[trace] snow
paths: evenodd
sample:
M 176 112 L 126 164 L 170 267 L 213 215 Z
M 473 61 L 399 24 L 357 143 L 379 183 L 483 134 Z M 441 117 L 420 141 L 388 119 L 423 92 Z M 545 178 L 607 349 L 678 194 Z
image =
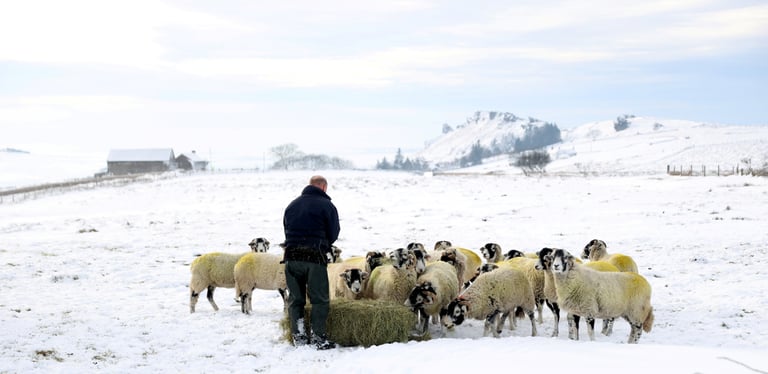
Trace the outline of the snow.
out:
M 675 177 L 663 174 L 623 176 L 568 176 L 552 174 L 539 177 L 478 173 L 425 176 L 407 173 L 366 171 L 171 174 L 152 177 L 131 184 L 78 187 L 4 199 L 0 203 L 0 280 L 4 288 L 0 300 L 0 373 L 34 373 L 94 371 L 215 373 L 219 372 L 330 373 L 470 372 L 499 367 L 528 372 L 611 373 L 685 372 L 690 373 L 750 373 L 768 371 L 766 314 L 768 281 L 767 178 L 739 176 Z M 252 315 L 242 315 L 230 289 L 217 289 L 218 313 L 201 297 L 195 314 L 189 314 L 189 264 L 197 254 L 214 251 L 245 252 L 252 237 L 264 236 L 274 244 L 269 252 L 280 253 L 282 210 L 299 193 L 312 173 L 323 173 L 330 181 L 328 192 L 340 211 L 342 230 L 338 243 L 343 257 L 363 254 L 369 250 L 391 250 L 416 240 L 430 247 L 436 240 L 449 240 L 457 245 L 476 250 L 487 242 L 530 252 L 545 246 L 564 248 L 576 254 L 594 237 L 607 241 L 609 253 L 630 254 L 652 286 L 655 326 L 634 345 L 626 344 L 630 326 L 617 319 L 612 337 L 598 334 L 590 343 L 582 326 L 581 341 L 568 341 L 565 320 L 560 323 L 560 336 L 551 338 L 553 317 L 547 309 L 537 338 L 523 322 L 516 331 L 504 330 L 501 338 L 482 337 L 482 321 L 470 321 L 443 335 L 432 325 L 433 340 L 318 351 L 281 342 L 282 303 L 276 291 L 255 291 Z

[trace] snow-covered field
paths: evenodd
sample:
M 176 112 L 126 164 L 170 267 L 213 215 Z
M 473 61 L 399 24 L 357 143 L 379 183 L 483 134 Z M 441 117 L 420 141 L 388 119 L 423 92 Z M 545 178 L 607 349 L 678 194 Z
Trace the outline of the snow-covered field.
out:
M 632 255 L 653 288 L 654 330 L 642 336 L 638 345 L 626 345 L 629 326 L 618 319 L 612 336 L 589 342 L 583 329 L 580 341 L 568 341 L 565 320 L 561 321 L 559 338 L 551 338 L 553 318 L 547 309 L 537 338 L 523 322 L 516 331 L 505 330 L 501 339 L 482 338 L 482 321 L 471 321 L 432 341 L 389 344 L 367 348 L 350 347 L 320 352 L 307 347 L 295 348 L 280 340 L 282 308 L 277 292 L 256 291 L 252 316 L 242 315 L 230 289 L 217 289 L 218 313 L 202 297 L 194 314 L 189 314 L 189 264 L 196 254 L 213 251 L 244 252 L 250 239 L 262 235 L 273 243 L 272 253 L 280 253 L 276 244 L 283 240 L 281 221 L 283 207 L 302 190 L 311 172 L 217 173 L 161 178 L 126 185 L 56 191 L 0 204 L 0 327 L 0 373 L 99 372 L 353 372 L 357 373 L 458 372 L 500 367 L 517 371 L 588 373 L 751 373 L 768 371 L 768 328 L 766 316 L 768 280 L 768 179 L 755 177 L 674 177 L 663 175 L 619 177 L 525 177 L 518 175 L 484 175 L 426 176 L 404 173 L 328 171 L 329 192 L 340 212 L 342 232 L 337 244 L 347 256 L 364 254 L 367 250 L 390 250 L 418 240 L 428 247 L 442 238 L 473 250 L 488 242 L 530 252 L 545 246 L 565 248 L 576 254 L 594 237 L 607 241 L 608 251 Z

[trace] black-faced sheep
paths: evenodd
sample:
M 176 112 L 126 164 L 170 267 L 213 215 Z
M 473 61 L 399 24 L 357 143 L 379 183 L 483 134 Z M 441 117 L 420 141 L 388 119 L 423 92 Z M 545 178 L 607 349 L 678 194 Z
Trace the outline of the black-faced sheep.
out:
M 406 300 L 410 292 L 416 284 L 417 276 L 415 268 L 415 259 L 414 254 L 400 247 L 392 253 L 390 257 L 394 262 L 391 264 L 385 264 L 374 268 L 371 273 L 363 295 L 364 298 L 390 301 L 401 304 Z M 406 253 L 406 260 L 400 262 L 399 253 Z
M 544 272 L 545 277 L 544 292 L 548 305 L 553 312 L 555 324 L 552 336 L 555 337 L 559 335 L 559 323 L 560 317 L 559 308 L 553 275 L 551 271 L 551 255 L 555 249 L 551 248 L 542 248 L 538 253 L 539 259 L 536 265 L 536 269 Z M 579 336 L 579 324 L 580 316 L 569 314 L 567 318 L 569 325 L 569 339 L 578 340 Z M 602 261 L 590 261 L 584 265 L 598 271 L 609 271 L 618 272 L 617 268 L 609 263 Z M 603 324 L 602 335 L 609 335 L 612 333 L 613 319 L 603 319 Z M 579 262 L 577 258 L 575 262 Z
M 603 240 L 593 239 L 585 246 L 581 254 L 581 259 L 587 259 L 591 261 L 604 261 L 610 263 L 623 272 L 633 272 L 638 273 L 638 268 L 634 260 L 629 256 L 620 253 L 610 254 L 607 253 L 607 245 Z
M 474 277 L 476 269 L 482 264 L 482 260 L 478 254 L 468 249 L 459 247 L 453 247 L 449 241 L 443 240 L 435 242 L 434 250 L 428 253 L 428 257 L 429 261 L 444 261 L 453 264 L 457 271 L 457 280 L 460 287 L 466 282 Z
M 643 331 L 650 332 L 654 319 L 653 309 L 651 305 L 651 287 L 645 278 L 635 272 L 602 272 L 591 269 L 582 264 L 577 263 L 572 255 L 563 249 L 555 249 L 551 256 L 551 267 L 554 278 L 556 291 L 560 307 L 570 313 L 587 318 L 589 339 L 594 341 L 594 318 L 605 318 L 603 319 L 622 317 L 630 324 L 631 330 L 628 340 L 630 344 L 637 343 Z
M 458 296 L 459 288 L 456 283 L 456 275 L 455 268 L 446 262 L 440 261 L 428 264 L 424 272 L 418 277 L 416 287 L 413 288 L 405 303 L 408 306 L 420 316 L 420 334 L 425 334 L 428 330 L 428 322 L 431 317 L 433 323 L 443 327 L 439 323 L 439 318 L 440 310 L 445 307 Z
M 362 269 L 357 263 L 359 261 L 353 261 L 349 262 L 345 261 L 340 263 L 327 264 L 327 273 L 329 281 L 329 287 L 330 289 L 329 296 L 331 300 L 339 298 L 343 298 L 352 300 L 361 298 L 366 284 L 369 277 L 369 273 Z M 364 265 L 364 261 L 359 262 Z
M 248 253 L 257 252 L 266 252 L 271 245 L 267 239 L 259 237 L 252 240 L 249 244 L 253 252 L 238 253 L 236 254 L 230 253 L 214 252 L 201 255 L 194 260 L 190 265 L 191 278 L 190 283 L 190 313 L 194 313 L 199 296 L 202 291 L 207 289 L 207 299 L 215 311 L 220 310 L 214 300 L 214 292 L 216 287 L 229 288 L 235 288 L 234 267 L 238 260 Z
M 271 290 L 277 290 L 285 303 L 287 294 L 287 288 L 285 274 L 285 266 L 281 262 L 284 256 L 267 253 L 251 253 L 244 256 L 236 263 L 234 268 L 235 288 L 236 295 L 240 297 L 241 307 L 241 311 L 246 314 L 250 314 L 252 310 L 252 293 L 254 289 Z
M 515 250 L 511 250 L 504 256 L 500 245 L 496 243 L 486 243 L 481 249 L 482 254 L 488 263 L 494 263 L 501 267 L 510 267 L 522 271 L 526 276 L 534 293 L 539 323 L 543 323 L 543 306 L 546 301 L 544 293 L 544 274 L 536 270 L 535 266 L 538 259 L 534 259 L 526 256 L 522 252 Z M 546 304 L 554 314 L 555 312 L 550 302 Z M 514 326 L 514 321 L 512 318 L 509 325 Z
M 520 271 L 509 268 L 499 268 L 479 275 L 472 284 L 457 298 L 452 301 L 447 307 L 442 309 L 440 313 L 441 320 L 444 326 L 451 329 L 456 325 L 460 325 L 465 318 L 484 319 L 484 336 L 488 336 L 491 331 L 494 337 L 499 337 L 502 330 L 503 323 L 507 316 L 514 312 L 516 308 L 520 308 L 530 318 L 532 329 L 532 337 L 537 335 L 534 313 L 535 304 L 533 292 L 524 274 Z

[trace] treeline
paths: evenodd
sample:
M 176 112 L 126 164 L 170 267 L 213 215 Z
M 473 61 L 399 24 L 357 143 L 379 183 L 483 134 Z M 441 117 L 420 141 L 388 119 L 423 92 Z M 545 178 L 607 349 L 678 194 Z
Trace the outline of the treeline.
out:
M 429 170 L 429 164 L 422 159 L 417 158 L 411 159 L 403 156 L 400 148 L 398 148 L 397 152 L 392 162 L 388 161 L 386 157 L 379 161 L 377 161 L 376 169 L 385 170 L 409 170 L 418 171 Z
M 289 143 L 271 148 L 271 152 L 275 157 L 277 161 L 272 165 L 271 169 L 276 170 L 303 170 L 326 169 L 350 169 L 354 168 L 353 162 L 336 157 L 320 154 L 306 154 L 300 151 L 297 145 Z

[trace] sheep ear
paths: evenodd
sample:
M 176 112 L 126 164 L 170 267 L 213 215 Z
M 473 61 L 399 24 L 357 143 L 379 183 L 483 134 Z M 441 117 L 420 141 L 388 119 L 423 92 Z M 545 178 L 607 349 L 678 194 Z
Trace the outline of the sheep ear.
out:
M 567 269 L 572 269 L 574 266 L 574 258 L 572 255 L 568 255 L 565 259 Z
M 365 271 L 362 271 L 360 274 L 361 280 L 364 281 L 368 279 L 369 273 Z

